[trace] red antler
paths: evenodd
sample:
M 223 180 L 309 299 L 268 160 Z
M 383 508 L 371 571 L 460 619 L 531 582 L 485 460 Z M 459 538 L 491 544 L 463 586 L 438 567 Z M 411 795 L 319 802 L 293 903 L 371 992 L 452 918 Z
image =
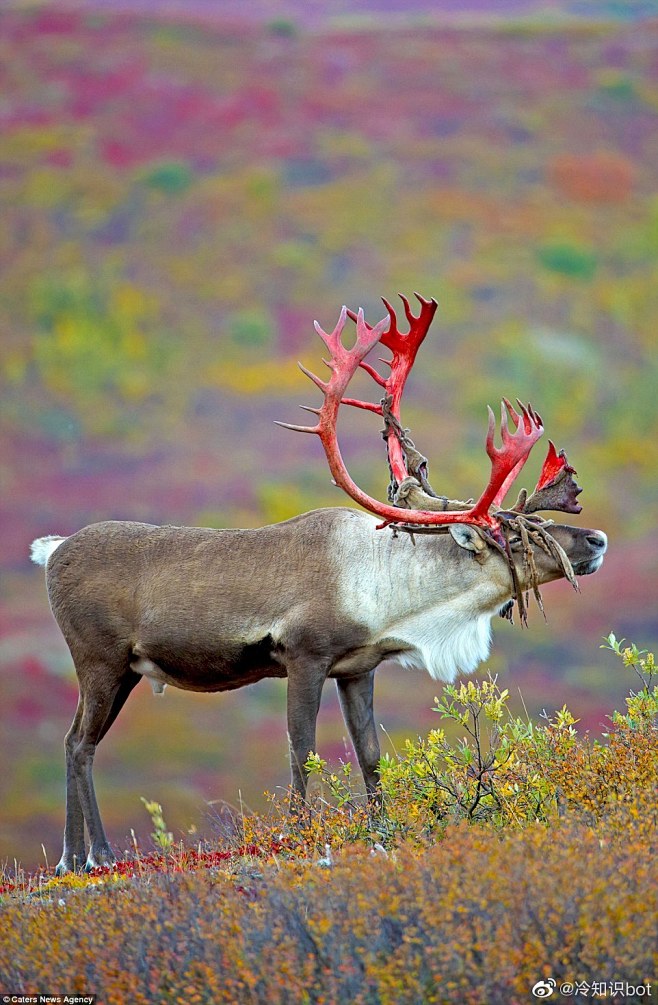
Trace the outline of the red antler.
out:
M 400 293 L 410 331 L 404 335 L 399 329 L 395 310 L 386 298 L 381 298 L 390 318 L 389 328 L 381 335 L 379 342 L 393 353 L 392 360 L 381 360 L 392 368 L 389 377 L 385 380 L 369 363 L 361 362 L 360 366 L 368 372 L 390 397 L 389 411 L 399 422 L 401 400 L 406 380 L 415 360 L 419 348 L 425 338 L 438 306 L 436 299 L 427 300 L 419 294 L 414 293 L 421 306 L 419 316 L 413 315 L 408 298 Z M 389 430 L 387 441 L 388 456 L 393 476 L 399 485 L 408 475 L 403 448 L 395 431 Z M 354 399 L 344 399 L 343 403 L 370 410 L 382 415 L 382 406 Z M 348 309 L 347 314 L 353 320 L 357 321 L 357 315 Z
M 405 309 L 412 328 L 406 337 L 398 331 L 394 311 L 388 306 L 390 317 L 388 330 L 384 330 L 388 318 L 371 327 L 365 323 L 362 309 L 356 315 L 349 313 L 356 321 L 356 341 L 352 349 L 346 349 L 340 340 L 348 312 L 344 306 L 334 331 L 328 334 L 315 322 L 316 330 L 331 353 L 330 359 L 324 361 L 332 372 L 328 381 L 323 381 L 300 364 L 301 369 L 320 389 L 324 396 L 323 408 L 304 408 L 319 416 L 315 426 L 302 426 L 279 422 L 281 426 L 303 432 L 315 433 L 320 436 L 335 483 L 364 508 L 390 522 L 431 526 L 453 523 L 472 523 L 496 531 L 499 525 L 497 519 L 489 512 L 491 505 L 498 505 L 516 473 L 520 470 L 535 442 L 544 433 L 541 420 L 531 407 L 519 404 L 521 415 L 505 399 L 501 406 L 501 449 L 494 445 L 495 419 L 490 409 L 486 449 L 493 465 L 489 482 L 476 504 L 469 509 L 436 512 L 416 509 L 403 509 L 376 500 L 365 493 L 353 482 L 344 464 L 337 441 L 336 430 L 338 411 L 341 403 L 353 404 L 382 414 L 382 407 L 343 397 L 349 382 L 367 354 L 380 341 L 394 352 L 389 386 L 369 364 L 364 366 L 382 387 L 390 387 L 398 410 L 404 382 L 436 309 L 436 303 L 420 299 L 422 315 L 415 319 L 404 297 Z M 402 478 L 406 477 L 406 469 L 400 452 L 398 471 Z M 515 433 L 509 430 L 509 417 L 515 425 Z
M 549 449 L 537 484 L 532 494 L 523 501 L 520 511 L 527 514 L 541 510 L 557 510 L 576 514 L 581 512 L 582 507 L 576 500 L 582 490 L 573 477 L 576 473 L 575 469 L 569 464 L 564 450 L 557 452 L 553 443 L 549 440 Z
M 513 482 L 524 465 L 534 444 L 543 434 L 542 418 L 529 405 L 525 406 L 517 400 L 521 412 L 520 416 L 506 398 L 501 404 L 501 434 L 503 445 L 502 451 L 494 446 L 495 419 L 492 410 L 488 407 L 489 423 L 486 444 L 487 452 L 492 462 L 492 472 L 489 484 L 475 507 L 488 511 L 490 505 L 499 507 Z M 517 431 L 513 434 L 509 433 L 508 418 L 510 414 Z

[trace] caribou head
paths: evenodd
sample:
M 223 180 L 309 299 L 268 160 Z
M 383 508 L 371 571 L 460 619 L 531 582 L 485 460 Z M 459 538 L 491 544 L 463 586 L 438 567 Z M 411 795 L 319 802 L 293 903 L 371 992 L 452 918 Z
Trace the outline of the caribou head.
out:
M 315 321 L 315 329 L 329 351 L 329 359 L 323 360 L 332 373 L 326 382 L 300 364 L 302 370 L 321 391 L 325 399 L 321 408 L 301 406 L 319 417 L 315 426 L 277 423 L 295 431 L 319 435 L 335 483 L 365 509 L 384 520 L 377 529 L 389 528 L 413 534 L 451 532 L 454 539 L 484 562 L 488 547 L 497 550 L 506 560 L 522 624 L 527 624 L 527 591 L 531 588 L 543 613 L 539 584 L 564 575 L 577 590 L 575 571 L 586 575 L 599 569 L 605 549 L 605 537 L 594 531 L 587 542 L 597 553 L 580 555 L 577 543 L 578 534 L 565 533 L 575 560 L 575 567 L 560 539 L 565 537 L 564 530 L 537 515 L 542 509 L 578 514 L 582 508 L 576 499 L 582 490 L 574 478 L 575 472 L 562 449 L 559 453 L 551 440 L 537 485 L 531 495 L 523 488 L 511 509 L 504 509 L 502 504 L 544 429 L 541 417 L 530 405 L 517 402 L 519 411 L 506 399 L 501 400 L 500 447 L 495 444 L 496 421 L 489 406 L 486 450 L 491 462 L 491 477 L 476 502 L 452 500 L 433 491 L 428 479 L 428 460 L 418 451 L 401 421 L 400 409 L 405 383 L 437 309 L 437 301 L 415 294 L 421 309 L 415 316 L 407 298 L 401 295 L 409 331 L 401 332 L 393 305 L 382 299 L 388 315 L 373 327 L 365 321 L 362 309 L 357 314 L 343 306 L 336 328 L 328 334 Z M 345 466 L 337 440 L 337 419 L 341 404 L 368 410 L 383 418 L 390 477 L 387 503 L 374 499 L 356 485 Z M 358 368 L 363 368 L 383 391 L 379 403 L 344 396 Z M 392 352 L 391 360 L 379 359 L 391 369 L 386 379 L 365 358 L 380 344 Z M 356 339 L 352 348 L 346 348 L 341 337 L 349 316 L 356 324 Z M 506 603 L 503 614 L 511 620 L 513 603 Z

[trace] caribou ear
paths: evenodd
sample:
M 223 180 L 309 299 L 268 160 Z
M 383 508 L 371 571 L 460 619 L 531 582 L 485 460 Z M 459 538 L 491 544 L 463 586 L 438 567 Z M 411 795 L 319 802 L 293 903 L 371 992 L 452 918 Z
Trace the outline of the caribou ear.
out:
M 478 555 L 487 550 L 486 542 L 474 526 L 467 524 L 454 523 L 449 525 L 449 531 L 456 543 L 461 547 Z

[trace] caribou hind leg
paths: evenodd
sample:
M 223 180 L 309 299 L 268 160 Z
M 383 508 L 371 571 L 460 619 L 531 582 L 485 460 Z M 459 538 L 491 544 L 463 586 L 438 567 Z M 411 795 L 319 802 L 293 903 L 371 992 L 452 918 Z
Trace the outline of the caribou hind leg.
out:
M 56 868 L 56 874 L 61 875 L 81 868 L 86 859 L 86 853 L 84 835 L 84 817 L 78 791 L 78 787 L 71 754 L 77 743 L 83 709 L 82 695 L 80 696 L 73 721 L 65 739 L 66 763 L 66 813 L 63 849 L 61 858 Z
M 84 827 L 86 822 L 90 845 L 85 868 L 113 864 L 115 858 L 105 834 L 94 790 L 92 769 L 96 747 L 112 725 L 132 690 L 141 679 L 140 675 L 130 671 L 124 672 L 119 676 L 105 664 L 85 665 L 83 674 L 78 670 L 80 685 L 80 698 L 74 719 L 65 741 L 67 789 L 67 804 L 63 854 L 56 871 L 58 875 L 80 867 L 85 860 Z
M 380 757 L 380 747 L 374 720 L 373 706 L 374 678 L 375 671 L 371 669 L 369 673 L 351 678 L 337 678 L 336 682 L 341 708 L 365 783 L 369 801 L 375 799 L 379 790 L 379 777 L 378 768 Z

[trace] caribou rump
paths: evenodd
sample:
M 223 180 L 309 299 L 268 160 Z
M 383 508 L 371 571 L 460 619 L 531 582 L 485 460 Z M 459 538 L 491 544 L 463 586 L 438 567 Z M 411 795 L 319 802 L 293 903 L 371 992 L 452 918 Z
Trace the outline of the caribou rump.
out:
M 115 859 L 103 827 L 91 777 L 95 751 L 135 686 L 146 677 L 157 694 L 167 685 L 203 692 L 232 690 L 268 677 L 287 677 L 287 711 L 293 795 L 306 796 L 306 760 L 315 747 L 316 722 L 324 680 L 335 679 L 343 713 L 369 795 L 377 794 L 380 749 L 373 714 L 374 671 L 384 659 L 394 659 L 404 667 L 420 667 L 444 682 L 473 670 L 490 652 L 490 619 L 498 613 L 508 616 L 515 600 L 522 621 L 526 620 L 526 594 L 553 580 L 596 572 L 602 563 L 608 540 L 601 531 L 555 524 L 536 515 L 544 508 L 579 513 L 574 470 L 551 443 L 535 492 L 521 491 L 512 509 L 502 510 L 502 501 L 544 428 L 540 416 L 528 405 L 516 409 L 505 399 L 501 407 L 501 448 L 494 444 L 495 422 L 490 409 L 486 446 L 491 462 L 491 479 L 475 504 L 435 495 L 428 480 L 427 464 L 400 423 L 400 404 L 405 381 L 438 305 L 417 295 L 421 312 L 415 316 L 406 297 L 402 297 L 410 332 L 400 333 L 394 308 L 384 299 L 387 317 L 373 327 L 344 308 L 332 334 L 317 329 L 330 352 L 328 382 L 306 371 L 325 397 L 315 426 L 293 428 L 320 435 L 335 482 L 369 513 L 341 507 L 312 511 L 279 524 L 248 530 L 218 530 L 111 521 L 91 525 L 68 537 L 48 536 L 32 543 L 32 560 L 45 566 L 50 608 L 70 649 L 79 682 L 79 703 L 66 740 L 66 817 L 63 853 L 56 872 L 111 864 Z M 367 409 L 383 417 L 391 478 L 388 503 L 377 502 L 356 486 L 345 468 L 336 439 L 336 420 L 341 403 Z M 379 404 L 344 397 L 348 382 L 362 366 L 384 391 Z M 387 380 L 364 357 L 379 343 L 392 352 Z M 356 342 L 347 350 L 340 338 L 348 316 L 356 322 Z

